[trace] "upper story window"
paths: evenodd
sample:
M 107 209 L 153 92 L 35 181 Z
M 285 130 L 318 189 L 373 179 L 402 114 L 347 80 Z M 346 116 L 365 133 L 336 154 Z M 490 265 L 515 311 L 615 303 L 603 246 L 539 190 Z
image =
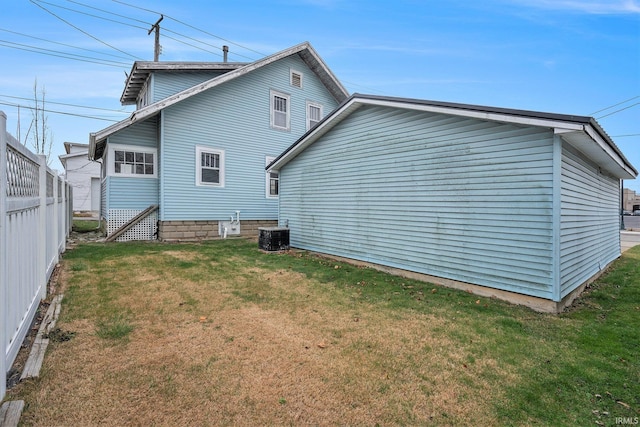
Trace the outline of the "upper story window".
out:
M 150 96 L 149 83 L 149 79 L 148 79 L 140 91 L 139 96 L 138 94 L 137 107 L 138 109 L 142 108 L 150 104 Z
M 322 119 L 323 115 L 323 109 L 322 105 L 317 103 L 311 102 L 307 102 L 306 115 L 307 130 L 312 128 Z
M 266 174 L 266 198 L 277 198 L 279 194 L 279 173 L 275 171 L 268 171 Z M 276 159 L 273 157 L 266 157 L 266 161 L 265 166 L 267 166 Z
M 301 72 L 291 69 L 290 72 L 290 82 L 291 86 L 299 88 L 302 88 L 303 80 L 303 75 Z
M 109 175 L 116 176 L 149 177 L 156 177 L 157 159 L 156 149 L 152 148 L 133 146 L 109 145 Z
M 271 90 L 270 93 L 270 119 L 271 123 L 270 124 L 272 128 L 283 130 L 290 130 L 290 97 L 289 95 Z
M 224 151 L 222 150 L 201 146 L 196 146 L 196 185 L 201 186 L 207 186 L 224 187 Z

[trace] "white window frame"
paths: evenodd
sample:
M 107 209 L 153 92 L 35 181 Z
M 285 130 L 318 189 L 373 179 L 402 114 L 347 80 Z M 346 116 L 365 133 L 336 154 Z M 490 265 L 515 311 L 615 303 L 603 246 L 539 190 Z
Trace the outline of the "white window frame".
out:
M 270 90 L 270 126 L 274 129 L 286 131 L 290 131 L 291 103 L 291 98 L 289 94 L 287 94 L 273 90 Z M 274 101 L 276 97 L 282 98 L 286 100 L 286 123 L 285 127 L 279 126 L 274 123 L 276 122 L 275 117 L 276 113 L 282 113 L 275 110 Z
M 320 111 L 320 116 L 318 122 L 322 120 L 323 116 L 323 105 L 319 103 L 310 101 L 306 101 L 306 130 L 310 130 L 312 126 L 311 125 L 311 117 L 310 110 L 311 112 L 311 107 L 318 108 Z
M 290 86 L 302 89 L 303 87 L 303 79 L 304 77 L 303 73 L 294 69 L 290 69 Z M 300 84 L 299 86 L 294 84 L 294 74 L 298 75 Z
M 225 150 L 210 147 L 197 145 L 195 148 L 195 169 L 196 173 L 195 178 L 195 185 L 198 186 L 224 188 L 225 184 Z M 215 154 L 219 156 L 219 182 L 217 183 L 206 182 L 202 181 L 202 164 L 201 159 L 203 153 L 211 154 Z
M 157 149 L 150 147 L 116 144 L 108 144 L 108 162 L 107 173 L 109 176 L 122 177 L 145 178 L 157 178 L 158 158 Z M 115 158 L 116 160 L 115 151 L 122 151 L 138 153 L 153 154 L 153 174 L 138 174 L 127 172 L 115 172 Z
M 271 199 L 277 199 L 279 196 L 279 171 L 278 174 L 278 179 L 277 177 L 278 185 L 278 194 L 274 195 L 272 195 L 270 190 L 271 188 L 271 174 L 268 170 L 266 173 L 265 188 L 265 194 L 266 198 Z M 276 157 L 270 156 L 266 156 L 265 159 L 265 167 L 275 160 Z
M 154 76 L 152 74 L 145 82 L 139 93 L 137 101 L 137 109 L 143 108 L 151 103 L 151 80 Z

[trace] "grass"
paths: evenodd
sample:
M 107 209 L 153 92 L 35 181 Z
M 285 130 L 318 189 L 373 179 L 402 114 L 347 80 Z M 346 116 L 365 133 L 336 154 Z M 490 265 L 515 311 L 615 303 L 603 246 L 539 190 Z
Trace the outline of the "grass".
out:
M 72 231 L 80 233 L 85 233 L 95 231 L 99 228 L 100 222 L 96 220 L 74 220 L 72 223 Z
M 82 244 L 65 254 L 59 285 L 66 295 L 58 325 L 71 339 L 51 342 L 40 379 L 23 382 L 9 392 L 7 399 L 25 399 L 24 425 L 97 425 L 107 420 L 114 425 L 309 425 L 615 425 L 620 418 L 633 419 L 640 414 L 640 246 L 627 252 L 610 271 L 584 293 L 571 310 L 559 315 L 540 314 L 525 308 L 303 253 L 263 254 L 254 242 L 230 239 L 196 244 Z

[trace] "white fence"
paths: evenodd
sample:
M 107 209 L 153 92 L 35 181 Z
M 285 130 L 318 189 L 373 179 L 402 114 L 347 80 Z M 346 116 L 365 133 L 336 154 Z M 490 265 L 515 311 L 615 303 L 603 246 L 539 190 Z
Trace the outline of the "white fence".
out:
M 6 390 L 6 374 L 11 367 L 33 320 L 41 300 L 46 298 L 48 281 L 59 259 L 59 254 L 64 251 L 72 220 L 71 187 L 46 166 L 46 156 L 33 154 L 6 131 L 6 114 L 0 110 L 0 345 L 4 352 L 0 356 L 0 400 L 4 397 Z

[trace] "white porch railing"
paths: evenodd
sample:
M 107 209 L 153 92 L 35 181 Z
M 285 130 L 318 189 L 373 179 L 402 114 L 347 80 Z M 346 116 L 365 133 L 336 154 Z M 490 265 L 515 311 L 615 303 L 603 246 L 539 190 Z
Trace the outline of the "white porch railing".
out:
M 46 298 L 48 281 L 59 259 L 59 254 L 64 251 L 72 220 L 71 186 L 46 166 L 45 155 L 34 155 L 6 131 L 6 114 L 0 110 L 0 347 L 3 351 L 0 355 L 0 400 L 4 397 L 6 390 L 6 374 L 11 367 L 33 320 L 41 300 Z

